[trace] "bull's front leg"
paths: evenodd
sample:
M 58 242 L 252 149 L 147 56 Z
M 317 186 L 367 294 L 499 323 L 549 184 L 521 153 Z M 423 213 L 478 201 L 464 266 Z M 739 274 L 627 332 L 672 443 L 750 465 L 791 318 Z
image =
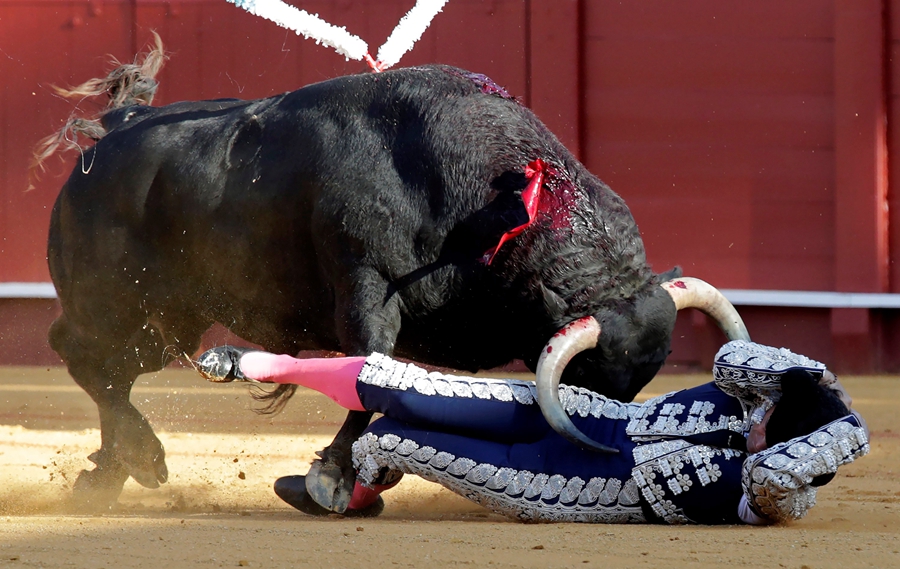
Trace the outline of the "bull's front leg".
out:
M 319 453 L 321 460 L 314 461 L 306 476 L 306 490 L 315 502 L 333 512 L 344 513 L 348 508 L 352 495 L 356 479 L 356 472 L 352 465 L 351 446 L 360 437 L 372 418 L 373 413 L 364 411 L 349 411 L 344 423 L 331 444 Z
M 336 291 L 336 322 L 342 347 L 348 355 L 370 355 L 373 351 L 391 355 L 400 329 L 400 310 L 398 296 L 389 296 L 388 283 L 378 272 L 371 269 L 363 269 L 353 274 L 346 289 Z M 372 416 L 371 412 L 350 411 L 341 429 L 331 444 L 320 453 L 321 459 L 314 462 L 306 476 L 306 490 L 316 503 L 333 512 L 344 513 L 349 505 L 356 480 L 356 472 L 352 464 L 351 445 L 362 435 Z

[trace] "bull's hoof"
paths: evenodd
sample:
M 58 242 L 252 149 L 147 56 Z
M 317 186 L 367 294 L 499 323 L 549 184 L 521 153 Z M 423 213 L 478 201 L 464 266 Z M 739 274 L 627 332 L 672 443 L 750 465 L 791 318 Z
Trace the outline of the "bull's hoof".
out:
M 132 478 L 142 486 L 153 489 L 159 488 L 161 483 L 166 483 L 168 475 L 166 464 L 161 464 L 154 464 L 152 470 L 133 468 L 129 468 L 129 472 Z
M 155 489 L 168 480 L 168 470 L 165 461 L 165 454 L 162 445 L 155 436 L 144 444 L 122 447 L 117 457 L 125 470 L 135 481 L 146 488 Z
M 307 492 L 316 503 L 328 510 L 338 513 L 344 513 L 349 506 L 355 481 L 355 473 L 351 470 L 345 473 L 337 464 L 316 460 L 312 464 L 306 476 L 305 485 Z
M 307 514 L 315 516 L 325 516 L 335 513 L 316 503 L 307 491 L 306 484 L 306 477 L 301 475 L 294 475 L 277 479 L 274 484 L 274 490 L 277 496 L 293 507 Z M 381 514 L 384 508 L 384 501 L 380 496 L 371 505 L 360 509 L 346 509 L 342 514 L 347 517 L 375 517 Z
M 236 380 L 243 381 L 256 381 L 245 376 L 242 371 L 239 364 L 240 358 L 248 352 L 259 351 L 255 349 L 225 345 L 208 350 L 201 355 L 195 363 L 197 369 L 206 380 L 213 382 L 223 383 Z
M 110 452 L 110 459 L 121 465 L 134 480 L 144 487 L 153 489 L 157 488 L 168 480 L 168 472 L 165 460 L 165 451 L 163 446 L 144 417 L 136 413 L 132 415 L 125 415 L 120 418 L 116 434 L 116 439 Z
M 128 477 L 128 473 L 123 468 L 111 467 L 98 467 L 91 471 L 82 470 L 74 483 L 72 498 L 72 508 L 78 512 L 103 512 L 108 511 L 114 507 Z

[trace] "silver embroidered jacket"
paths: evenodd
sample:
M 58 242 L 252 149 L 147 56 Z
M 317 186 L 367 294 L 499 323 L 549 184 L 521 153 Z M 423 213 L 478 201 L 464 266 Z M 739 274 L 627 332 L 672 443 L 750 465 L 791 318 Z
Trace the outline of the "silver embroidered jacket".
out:
M 669 523 L 719 523 L 736 520 L 739 491 L 736 485 L 745 453 L 729 448 L 720 448 L 688 441 L 685 437 L 718 431 L 742 437 L 749 428 L 749 420 L 738 400 L 710 384 L 696 388 L 669 393 L 649 400 L 642 404 L 629 422 L 626 432 L 637 445 L 632 452 L 635 464 L 632 475 L 645 501 L 657 517 Z

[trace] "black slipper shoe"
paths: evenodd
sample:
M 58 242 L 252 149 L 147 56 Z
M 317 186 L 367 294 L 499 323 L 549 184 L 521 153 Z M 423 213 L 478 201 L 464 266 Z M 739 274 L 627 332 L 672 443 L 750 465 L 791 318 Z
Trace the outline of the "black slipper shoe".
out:
M 203 353 L 197 360 L 195 364 L 202 375 L 211 382 L 230 382 L 235 380 L 256 382 L 245 376 L 241 370 L 239 363 L 240 358 L 247 353 L 259 351 L 258 349 L 225 345 L 213 348 Z
M 274 490 L 277 496 L 293 507 L 307 514 L 315 516 L 325 516 L 336 513 L 324 508 L 313 500 L 306 490 L 304 475 L 295 475 L 278 478 L 274 484 Z M 350 518 L 360 518 L 375 517 L 381 514 L 384 508 L 384 500 L 379 496 L 376 501 L 364 508 L 358 509 L 348 509 L 340 515 Z

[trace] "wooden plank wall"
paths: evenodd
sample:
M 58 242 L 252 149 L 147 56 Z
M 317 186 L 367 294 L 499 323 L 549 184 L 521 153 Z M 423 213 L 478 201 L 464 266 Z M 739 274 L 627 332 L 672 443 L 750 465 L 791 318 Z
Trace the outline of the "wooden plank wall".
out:
M 650 260 L 659 271 L 679 263 L 687 273 L 726 288 L 900 292 L 900 207 L 894 172 L 897 159 L 897 78 L 900 0 L 761 0 L 727 3 L 716 0 L 451 0 L 404 64 L 448 63 L 488 74 L 530 106 L 587 165 L 627 200 L 643 233 Z M 79 161 L 74 154 L 64 164 L 52 160 L 49 171 L 28 193 L 28 163 L 33 145 L 67 118 L 75 106 L 52 95 L 50 84 L 71 85 L 104 72 L 108 53 L 126 61 L 149 42 L 151 28 L 162 35 L 171 58 L 161 76 L 158 104 L 186 99 L 265 96 L 338 75 L 363 71 L 364 67 L 219 0 L 0 0 L 0 277 L 0 281 L 46 281 L 45 240 L 50 208 L 68 170 Z M 746 309 L 742 310 L 756 340 L 786 345 L 851 370 L 900 369 L 900 323 L 894 312 L 863 309 Z M 375 49 L 413 2 L 409 0 L 296 0 L 295 4 L 361 36 Z M 672 362 L 682 367 L 703 364 L 722 337 L 703 317 L 687 314 L 679 319 Z M 0 363 L 23 350 L 21 317 L 0 321 Z M 25 314 L 37 301 L 0 300 L 0 314 Z

